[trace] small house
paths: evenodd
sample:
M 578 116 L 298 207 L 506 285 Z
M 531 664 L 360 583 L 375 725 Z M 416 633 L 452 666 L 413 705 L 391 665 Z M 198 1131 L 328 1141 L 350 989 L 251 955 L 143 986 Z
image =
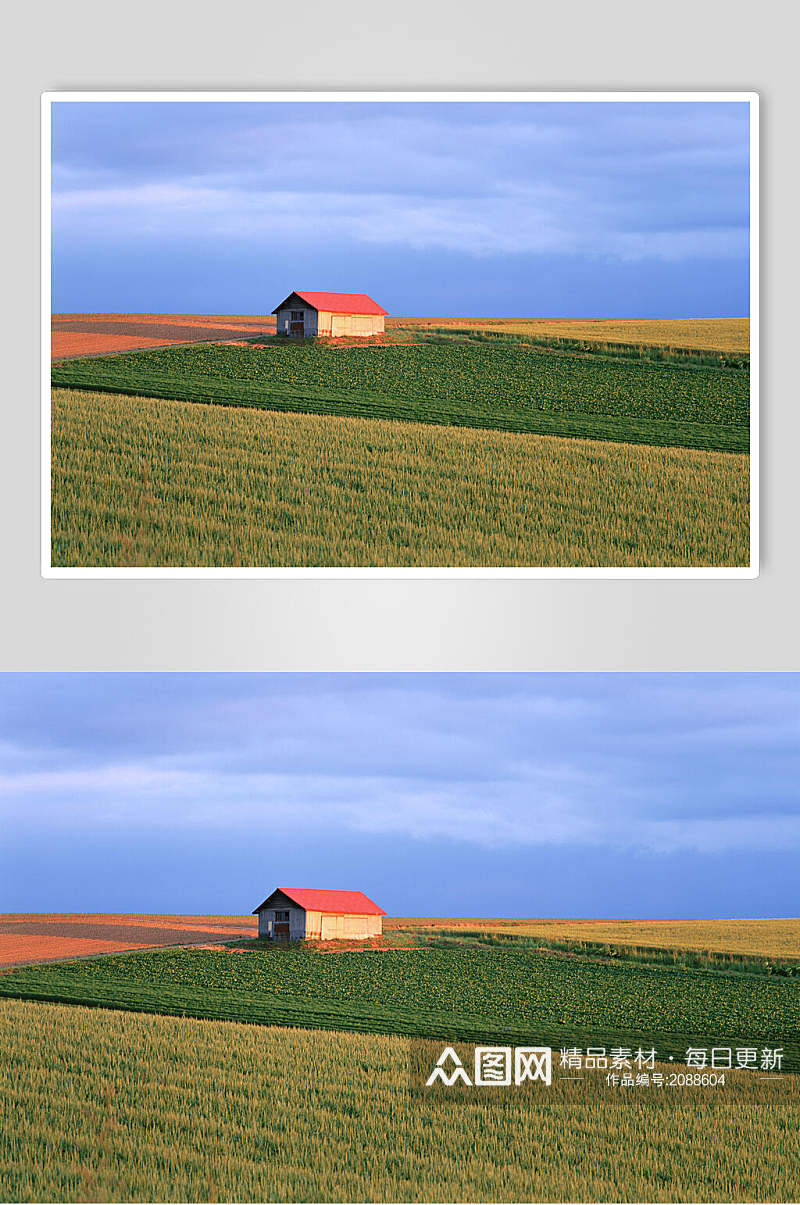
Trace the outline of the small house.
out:
M 361 939 L 381 935 L 384 911 L 360 891 L 309 889 L 285 889 L 277 888 L 252 913 L 258 916 L 258 936 L 262 937 L 289 940 L 318 939 Z
M 277 318 L 277 334 L 282 335 L 303 337 L 322 336 L 335 337 L 339 336 L 368 337 L 384 333 L 386 311 L 366 294 L 294 291 L 273 312 Z

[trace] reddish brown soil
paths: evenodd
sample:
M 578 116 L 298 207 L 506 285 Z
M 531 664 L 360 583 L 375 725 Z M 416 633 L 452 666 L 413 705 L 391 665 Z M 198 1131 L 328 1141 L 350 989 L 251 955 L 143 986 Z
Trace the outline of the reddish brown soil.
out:
M 308 939 L 304 945 L 316 952 L 331 953 L 342 953 L 367 950 L 376 951 L 422 949 L 428 947 L 407 945 L 390 937 L 383 936 L 363 939 L 336 939 L 326 940 Z M 239 954 L 257 953 L 265 947 L 280 949 L 286 943 L 264 940 L 252 946 L 223 947 L 210 945 L 201 947 L 211 949 L 226 949 Z
M 51 357 L 55 359 L 193 342 L 241 340 L 276 332 L 274 316 L 176 315 L 161 314 L 57 314 L 51 318 Z
M 273 315 L 254 316 L 163 314 L 120 314 L 54 314 L 51 320 L 51 357 L 55 360 L 195 342 L 213 342 L 240 344 L 249 338 L 276 334 L 276 321 Z M 372 345 L 401 342 L 412 343 L 412 339 L 388 339 L 383 334 L 369 337 L 325 337 L 320 339 L 326 346 L 341 347 Z M 406 319 L 387 322 L 387 330 Z M 437 320 L 428 320 L 427 325 L 433 325 Z
M 309 940 L 306 945 L 320 952 L 342 952 L 365 949 L 375 950 L 404 949 L 412 948 L 384 936 L 355 940 Z
M 54 329 L 51 333 L 51 358 L 57 360 L 92 355 L 100 355 L 111 352 L 133 350 L 168 345 L 164 339 L 149 338 L 116 334 L 106 334 L 87 332 L 72 332 Z
M 10 966 L 24 962 L 41 961 L 159 946 L 228 941 L 257 935 L 257 917 L 220 917 L 102 914 L 0 914 L 0 966 Z

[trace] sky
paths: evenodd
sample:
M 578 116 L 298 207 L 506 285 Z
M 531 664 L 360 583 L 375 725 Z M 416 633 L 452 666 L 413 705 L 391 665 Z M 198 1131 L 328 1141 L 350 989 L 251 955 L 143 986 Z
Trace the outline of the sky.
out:
M 392 915 L 495 916 L 733 917 L 797 915 L 800 869 L 800 674 L 410 674 L 165 674 L 0 674 L 0 911 L 123 911 L 240 914 L 251 911 L 276 886 L 363 890 Z
M 740 317 L 749 314 L 748 106 L 737 102 L 318 103 L 58 102 L 52 105 L 52 307 L 55 312 L 269 313 L 293 289 L 367 292 L 394 315 L 489 317 Z

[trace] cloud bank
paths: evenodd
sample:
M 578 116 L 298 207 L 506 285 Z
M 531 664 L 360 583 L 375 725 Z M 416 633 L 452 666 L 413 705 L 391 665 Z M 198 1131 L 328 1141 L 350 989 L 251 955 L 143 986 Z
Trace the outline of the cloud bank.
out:
M 400 301 L 405 257 L 445 257 L 452 278 L 453 308 L 467 278 L 506 280 L 511 265 L 561 260 L 579 265 L 570 285 L 579 298 L 609 278 L 609 265 L 650 265 L 663 293 L 670 276 L 658 277 L 657 265 L 710 266 L 747 264 L 749 216 L 748 118 L 746 105 L 728 103 L 290 104 L 61 103 L 53 109 L 53 241 L 56 292 L 80 262 L 102 280 L 102 264 L 118 249 L 117 272 L 125 273 L 126 249 L 152 247 L 151 288 L 158 294 L 161 269 L 199 256 L 230 277 L 245 249 L 268 271 L 281 275 L 295 264 L 326 264 L 325 273 L 370 274 L 370 256 L 377 256 L 375 286 L 398 312 L 430 312 L 436 293 L 417 267 L 417 310 Z M 698 286 L 689 278 L 684 285 L 687 315 Z M 720 313 L 729 284 L 720 279 Z
M 321 675 L 66 675 L 8 676 L 2 681 L 0 703 L 5 740 L 0 749 L 0 811 L 8 828 L 152 834 L 173 837 L 182 833 L 303 836 L 371 838 L 379 845 L 396 837 L 433 845 L 456 844 L 488 849 L 586 846 L 613 851 L 713 853 L 800 850 L 800 680 L 794 675 Z

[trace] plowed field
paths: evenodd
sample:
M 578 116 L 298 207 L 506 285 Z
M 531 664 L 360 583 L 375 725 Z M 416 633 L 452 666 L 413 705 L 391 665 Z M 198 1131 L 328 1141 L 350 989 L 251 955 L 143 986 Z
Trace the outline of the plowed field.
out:
M 51 318 L 51 357 L 59 359 L 152 347 L 212 340 L 240 340 L 259 335 L 274 333 L 275 321 L 272 316 L 243 316 L 144 314 L 57 314 Z
M 255 936 L 257 932 L 257 917 L 220 917 L 157 915 L 86 914 L 5 914 L 0 917 L 0 966 L 11 966 L 27 962 L 52 960 L 159 946 L 233 940 L 240 937 Z

